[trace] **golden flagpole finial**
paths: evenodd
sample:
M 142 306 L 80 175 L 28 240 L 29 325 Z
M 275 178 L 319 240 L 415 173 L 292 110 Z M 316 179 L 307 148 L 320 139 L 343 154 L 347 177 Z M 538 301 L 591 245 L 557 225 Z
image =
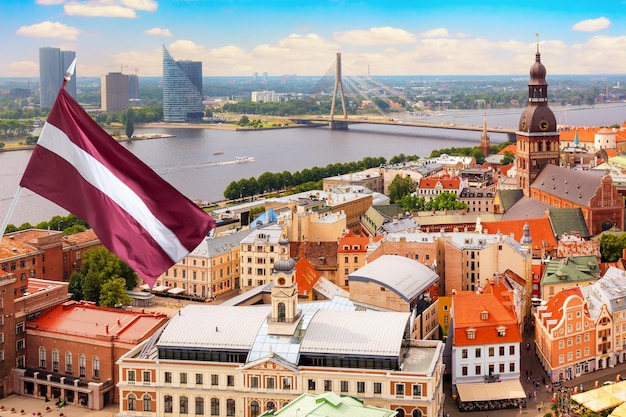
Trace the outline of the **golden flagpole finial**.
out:
M 539 33 L 534 34 L 536 35 L 537 40 L 536 44 L 537 48 L 537 54 L 539 51 Z

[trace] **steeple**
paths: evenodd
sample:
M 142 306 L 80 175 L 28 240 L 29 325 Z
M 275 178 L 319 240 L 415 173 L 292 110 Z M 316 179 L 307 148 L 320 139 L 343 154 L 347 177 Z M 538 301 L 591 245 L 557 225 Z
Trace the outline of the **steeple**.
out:
M 293 335 L 302 316 L 298 308 L 298 298 L 297 283 L 295 277 L 295 261 L 289 255 L 289 240 L 283 235 L 279 241 L 279 251 L 278 255 L 279 259 L 274 263 L 274 268 L 272 272 L 273 278 L 273 286 L 271 290 L 272 313 L 268 318 L 268 334 L 283 335 Z
M 484 118 L 483 129 L 481 139 L 481 144 L 480 146 L 482 151 L 486 158 L 490 153 L 490 138 L 488 134 L 487 127 L 486 115 L 485 113 Z

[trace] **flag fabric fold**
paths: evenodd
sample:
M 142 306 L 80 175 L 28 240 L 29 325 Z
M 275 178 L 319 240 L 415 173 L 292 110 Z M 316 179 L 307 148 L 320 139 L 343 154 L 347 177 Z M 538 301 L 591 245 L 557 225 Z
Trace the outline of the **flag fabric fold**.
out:
M 179 192 L 139 159 L 116 141 L 95 122 L 62 87 L 19 184 L 57 204 L 85 221 L 93 228 L 103 245 L 134 269 L 151 288 L 160 275 L 198 246 L 215 225 L 213 218 Z

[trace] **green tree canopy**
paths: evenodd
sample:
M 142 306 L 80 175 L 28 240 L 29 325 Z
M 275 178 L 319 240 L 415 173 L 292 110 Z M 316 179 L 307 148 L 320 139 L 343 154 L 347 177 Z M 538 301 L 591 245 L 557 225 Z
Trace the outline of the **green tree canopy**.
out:
M 505 151 L 504 154 L 504 155 L 500 161 L 500 164 L 503 165 L 507 165 L 513 163 L 515 160 L 515 156 L 513 152 L 509 151 Z
M 458 196 L 455 193 L 446 191 L 441 193 L 431 200 L 426 203 L 427 210 L 462 210 L 467 208 L 467 205 L 459 200 Z
M 122 278 L 126 283 L 126 289 L 133 289 L 137 284 L 137 275 L 132 269 L 116 256 L 103 247 L 96 247 L 85 251 L 82 269 L 71 276 L 69 284 L 69 290 L 73 295 L 73 299 L 80 300 L 82 299 L 99 303 L 103 285 L 113 278 Z
M 106 307 L 112 307 L 127 306 L 132 303 L 132 299 L 126 292 L 126 281 L 120 277 L 114 277 L 103 283 L 100 296 L 99 305 Z
M 615 262 L 619 260 L 622 256 L 623 251 L 626 246 L 626 234 L 619 235 L 611 234 L 605 233 L 607 234 L 603 234 L 600 240 L 600 249 L 602 260 L 602 262 Z
M 390 184 L 388 190 L 388 195 L 390 199 L 392 204 L 399 203 L 402 198 L 403 197 L 410 194 L 416 190 L 416 185 L 409 176 L 402 178 L 398 173 L 395 177 Z

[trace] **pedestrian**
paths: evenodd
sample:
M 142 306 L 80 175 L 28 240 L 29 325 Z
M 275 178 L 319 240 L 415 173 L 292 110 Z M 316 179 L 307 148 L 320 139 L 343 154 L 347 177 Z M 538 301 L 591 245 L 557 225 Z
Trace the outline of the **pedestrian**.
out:
M 520 402 L 519 409 L 519 414 L 522 414 L 523 410 L 522 404 Z
M 540 404 L 540 412 L 541 410 L 544 406 L 544 401 L 542 400 Z

